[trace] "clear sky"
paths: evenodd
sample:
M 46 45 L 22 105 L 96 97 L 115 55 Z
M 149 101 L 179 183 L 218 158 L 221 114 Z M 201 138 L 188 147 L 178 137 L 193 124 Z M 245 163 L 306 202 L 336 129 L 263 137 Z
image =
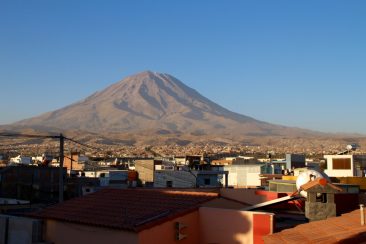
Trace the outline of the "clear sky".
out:
M 208 98 L 229 109 L 267 122 L 328 132 L 353 132 L 366 134 L 366 1 L 327 0 L 293 1 L 272 0 L 232 1 L 159 0 L 139 1 L 45 0 L 0 0 L 0 124 L 6 124 L 66 106 L 110 85 L 129 75 L 146 70 L 168 73 L 176 77 Z

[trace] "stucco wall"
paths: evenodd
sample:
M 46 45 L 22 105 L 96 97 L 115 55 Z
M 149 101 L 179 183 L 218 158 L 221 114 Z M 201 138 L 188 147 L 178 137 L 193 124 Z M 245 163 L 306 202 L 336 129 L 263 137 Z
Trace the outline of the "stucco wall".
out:
M 262 237 L 269 234 L 272 234 L 273 230 L 273 214 L 267 213 L 259 213 L 255 212 L 234 210 L 214 208 L 201 207 L 199 211 L 200 217 L 200 228 L 201 230 L 200 243 L 204 244 L 213 243 L 231 244 L 246 243 L 263 243 Z
M 83 243 L 92 244 L 98 244 L 102 243 L 109 244 L 122 244 L 120 243 L 137 244 L 138 242 L 138 237 L 137 233 L 120 230 L 117 230 L 91 226 L 74 224 L 70 223 L 60 222 L 52 220 L 47 220 L 44 233 L 44 239 L 52 243 L 59 244 L 79 244 Z
M 152 228 L 141 231 L 138 236 L 139 244 L 152 244 L 150 243 L 167 244 L 175 243 L 184 244 L 199 244 L 199 236 L 200 232 L 199 227 L 199 213 L 197 209 L 196 211 L 163 223 L 163 224 L 155 226 Z M 187 235 L 187 237 L 179 241 L 175 239 L 176 234 L 176 230 L 175 225 L 176 222 L 179 222 L 187 226 L 181 230 L 181 233 Z
M 253 243 L 253 233 L 252 224 L 253 220 L 252 215 L 247 213 L 243 211 L 223 209 L 201 207 L 199 211 L 200 214 L 201 239 L 200 243 L 217 243 L 228 244 L 249 243 Z
M 262 165 L 226 165 L 228 166 L 224 166 L 224 170 L 229 172 L 228 177 L 228 185 L 230 186 L 239 187 L 256 186 L 260 186 L 259 174 L 260 174 Z

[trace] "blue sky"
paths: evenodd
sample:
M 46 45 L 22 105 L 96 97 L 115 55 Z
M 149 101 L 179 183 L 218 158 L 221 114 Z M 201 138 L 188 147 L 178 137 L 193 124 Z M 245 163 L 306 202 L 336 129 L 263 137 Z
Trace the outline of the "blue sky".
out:
M 210 99 L 229 109 L 267 122 L 328 132 L 353 132 L 366 134 L 365 92 L 366 88 L 366 1 L 315 0 L 311 1 L 167 1 L 151 1 L 31 0 L 0 0 L 0 124 L 9 123 L 63 107 L 79 100 L 118 81 L 127 76 L 145 70 L 149 70 L 171 74 Z

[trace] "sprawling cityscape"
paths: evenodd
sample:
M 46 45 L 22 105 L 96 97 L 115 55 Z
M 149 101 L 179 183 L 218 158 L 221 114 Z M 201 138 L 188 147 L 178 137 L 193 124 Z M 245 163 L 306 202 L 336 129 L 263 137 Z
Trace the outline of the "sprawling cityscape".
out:
M 366 134 L 364 109 L 366 32 L 365 2 L 323 1 L 294 2 L 290 1 L 273 2 L 241 1 L 237 2 L 191 1 L 176 2 L 164 1 L 44 1 L 9 1 L 0 3 L 0 26 L 3 34 L 0 43 L 0 244 L 55 244 L 106 243 L 151 244 L 326 243 L 366 243 L 365 207 L 366 201 Z
M 268 124 L 229 111 L 195 93 L 179 93 L 178 85 L 184 90 L 189 90 L 168 75 L 148 71 L 131 76 L 80 102 L 41 116 L 3 127 L 0 136 L 0 206 L 4 243 L 100 243 L 104 240 L 113 243 L 292 243 L 290 232 L 303 242 L 319 242 L 360 241 L 364 240 L 364 218 L 359 219 L 360 213 L 364 217 L 362 204 L 366 202 L 366 155 L 363 144 L 364 138 L 359 135 L 340 136 Z M 335 236 L 325 229 L 315 228 L 321 232 L 315 236 L 309 236 L 304 229 L 314 230 L 314 223 L 319 221 L 329 228 L 335 228 L 340 236 Z M 110 94 L 110 90 L 123 97 L 123 106 L 118 105 L 119 99 Z M 126 96 L 126 89 L 132 94 L 136 89 L 141 96 L 134 95 L 132 99 Z M 356 222 L 351 232 L 348 224 L 339 225 L 339 221 L 346 224 L 348 220 Z M 94 131 L 82 129 L 85 123 Z M 58 125 L 56 121 L 67 121 L 71 115 L 71 120 Z M 98 117 L 97 126 L 90 118 Z M 54 133 L 57 126 L 62 133 Z M 93 108 L 91 115 L 88 108 L 91 104 Z M 121 123 L 110 123 L 117 118 Z M 114 111 L 103 115 L 106 110 Z M 203 121 L 205 126 L 197 127 Z M 98 107 L 104 108 L 98 113 Z M 62 233 L 73 233 L 66 236 Z

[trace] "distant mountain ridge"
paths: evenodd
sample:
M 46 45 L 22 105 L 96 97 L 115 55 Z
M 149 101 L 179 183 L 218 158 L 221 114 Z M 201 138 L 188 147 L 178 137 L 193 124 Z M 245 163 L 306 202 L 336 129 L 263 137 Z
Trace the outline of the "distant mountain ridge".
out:
M 60 109 L 14 123 L 11 127 L 35 128 L 39 130 L 47 130 L 47 128 L 54 128 L 62 130 L 74 130 L 87 131 L 95 133 L 136 133 L 152 135 L 166 135 L 171 134 L 182 135 L 187 134 L 195 136 L 213 135 L 222 136 L 229 138 L 251 136 L 299 136 L 310 135 L 316 133 L 307 130 L 276 125 L 257 120 L 253 118 L 230 111 L 203 96 L 174 77 L 168 74 L 146 71 L 128 77 L 112 85 L 101 91 L 95 93 L 83 100 Z

